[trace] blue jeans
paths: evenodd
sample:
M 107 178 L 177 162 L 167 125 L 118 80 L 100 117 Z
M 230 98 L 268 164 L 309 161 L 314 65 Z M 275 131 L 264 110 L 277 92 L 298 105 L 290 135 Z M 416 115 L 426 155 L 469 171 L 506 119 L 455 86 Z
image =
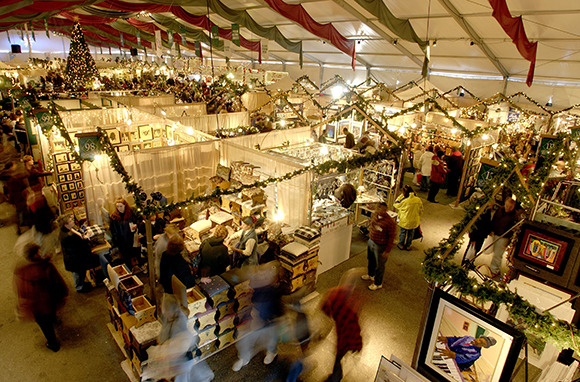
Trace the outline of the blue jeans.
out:
M 430 177 L 428 176 L 422 175 L 420 185 L 420 191 L 428 191 L 429 189 L 430 181 Z
M 400 245 L 406 248 L 411 246 L 414 235 L 415 229 L 407 229 L 400 227 L 399 244 Z
M 379 245 L 375 243 L 369 239 L 368 244 L 367 256 L 368 260 L 368 275 L 375 278 L 373 282 L 377 285 L 382 285 L 385 268 L 386 263 L 388 255 L 384 256 L 383 257 L 386 247 L 385 245 Z
M 83 289 L 86 272 L 71 272 L 72 274 L 75 287 L 75 288 L 77 292 Z

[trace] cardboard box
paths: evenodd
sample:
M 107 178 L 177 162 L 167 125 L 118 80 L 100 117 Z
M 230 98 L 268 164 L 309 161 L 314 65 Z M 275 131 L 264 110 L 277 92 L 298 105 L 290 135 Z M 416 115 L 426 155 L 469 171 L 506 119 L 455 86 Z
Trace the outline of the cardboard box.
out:
M 137 328 L 148 322 L 155 321 L 155 312 L 156 308 L 155 305 L 152 305 L 145 296 L 139 296 L 131 300 L 132 304 L 135 311 L 135 317 L 137 321 L 135 325 Z
M 187 300 L 189 312 L 188 318 L 193 318 L 196 314 L 205 312 L 207 309 L 206 304 L 207 298 L 201 291 L 197 285 L 187 290 Z

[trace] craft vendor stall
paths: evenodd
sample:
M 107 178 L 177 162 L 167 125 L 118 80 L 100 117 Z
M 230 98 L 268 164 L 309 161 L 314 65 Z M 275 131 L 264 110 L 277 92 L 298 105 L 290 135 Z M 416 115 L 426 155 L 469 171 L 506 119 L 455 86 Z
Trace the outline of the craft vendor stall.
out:
M 207 133 L 212 133 L 220 129 L 230 129 L 237 128 L 240 126 L 249 126 L 250 123 L 249 118 L 249 113 L 246 111 L 242 112 L 225 113 L 205 115 L 189 116 L 183 116 L 173 120 L 179 121 L 183 126 L 192 126 L 197 130 Z
M 274 130 L 268 132 L 238 136 L 226 139 L 230 142 L 250 148 L 256 148 L 262 150 L 273 148 L 285 145 L 295 145 L 303 143 L 311 138 L 311 131 L 309 127 L 300 127 L 292 129 Z

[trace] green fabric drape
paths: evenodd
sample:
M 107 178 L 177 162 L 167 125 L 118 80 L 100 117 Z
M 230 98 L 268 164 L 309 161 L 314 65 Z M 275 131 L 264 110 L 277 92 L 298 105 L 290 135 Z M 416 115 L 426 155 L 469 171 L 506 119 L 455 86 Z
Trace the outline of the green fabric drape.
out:
M 0 15 L 8 14 L 17 10 L 24 7 L 29 6 L 33 4 L 33 0 L 23 0 L 18 2 L 3 6 L 0 6 Z
M 190 39 L 201 41 L 209 45 L 210 41 L 209 36 L 200 30 L 189 28 L 169 17 L 158 14 L 151 14 L 151 18 L 156 22 L 160 24 L 169 29 L 176 30 L 183 30 Z M 213 49 L 223 50 L 223 40 L 218 43 L 213 43 Z
M 362 7 L 376 17 L 380 23 L 384 25 L 391 31 L 401 39 L 412 42 L 417 43 L 423 52 L 425 56 L 422 73 L 425 77 L 427 73 L 429 59 L 428 54 L 428 42 L 424 41 L 417 35 L 408 19 L 402 19 L 395 17 L 382 0 L 354 0 Z
M 301 55 L 302 51 L 302 41 L 293 42 L 286 38 L 277 27 L 263 27 L 254 20 L 247 11 L 240 11 L 229 8 L 218 0 L 181 0 L 178 5 L 184 7 L 189 6 L 204 7 L 209 3 L 210 9 L 222 17 L 232 22 L 243 26 L 261 37 L 274 41 L 287 50 Z M 149 3 L 168 5 L 175 5 L 175 0 L 150 0 Z

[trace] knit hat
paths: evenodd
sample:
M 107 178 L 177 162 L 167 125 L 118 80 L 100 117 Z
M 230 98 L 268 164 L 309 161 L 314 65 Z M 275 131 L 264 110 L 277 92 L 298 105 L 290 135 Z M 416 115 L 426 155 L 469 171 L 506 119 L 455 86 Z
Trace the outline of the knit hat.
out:
M 250 226 L 253 226 L 255 222 L 254 218 L 251 216 L 247 216 L 243 218 L 242 217 L 242 222 Z
M 487 336 L 482 336 L 478 338 L 486 341 L 486 344 L 482 347 L 487 348 L 488 348 L 496 344 L 497 342 L 495 338 Z

